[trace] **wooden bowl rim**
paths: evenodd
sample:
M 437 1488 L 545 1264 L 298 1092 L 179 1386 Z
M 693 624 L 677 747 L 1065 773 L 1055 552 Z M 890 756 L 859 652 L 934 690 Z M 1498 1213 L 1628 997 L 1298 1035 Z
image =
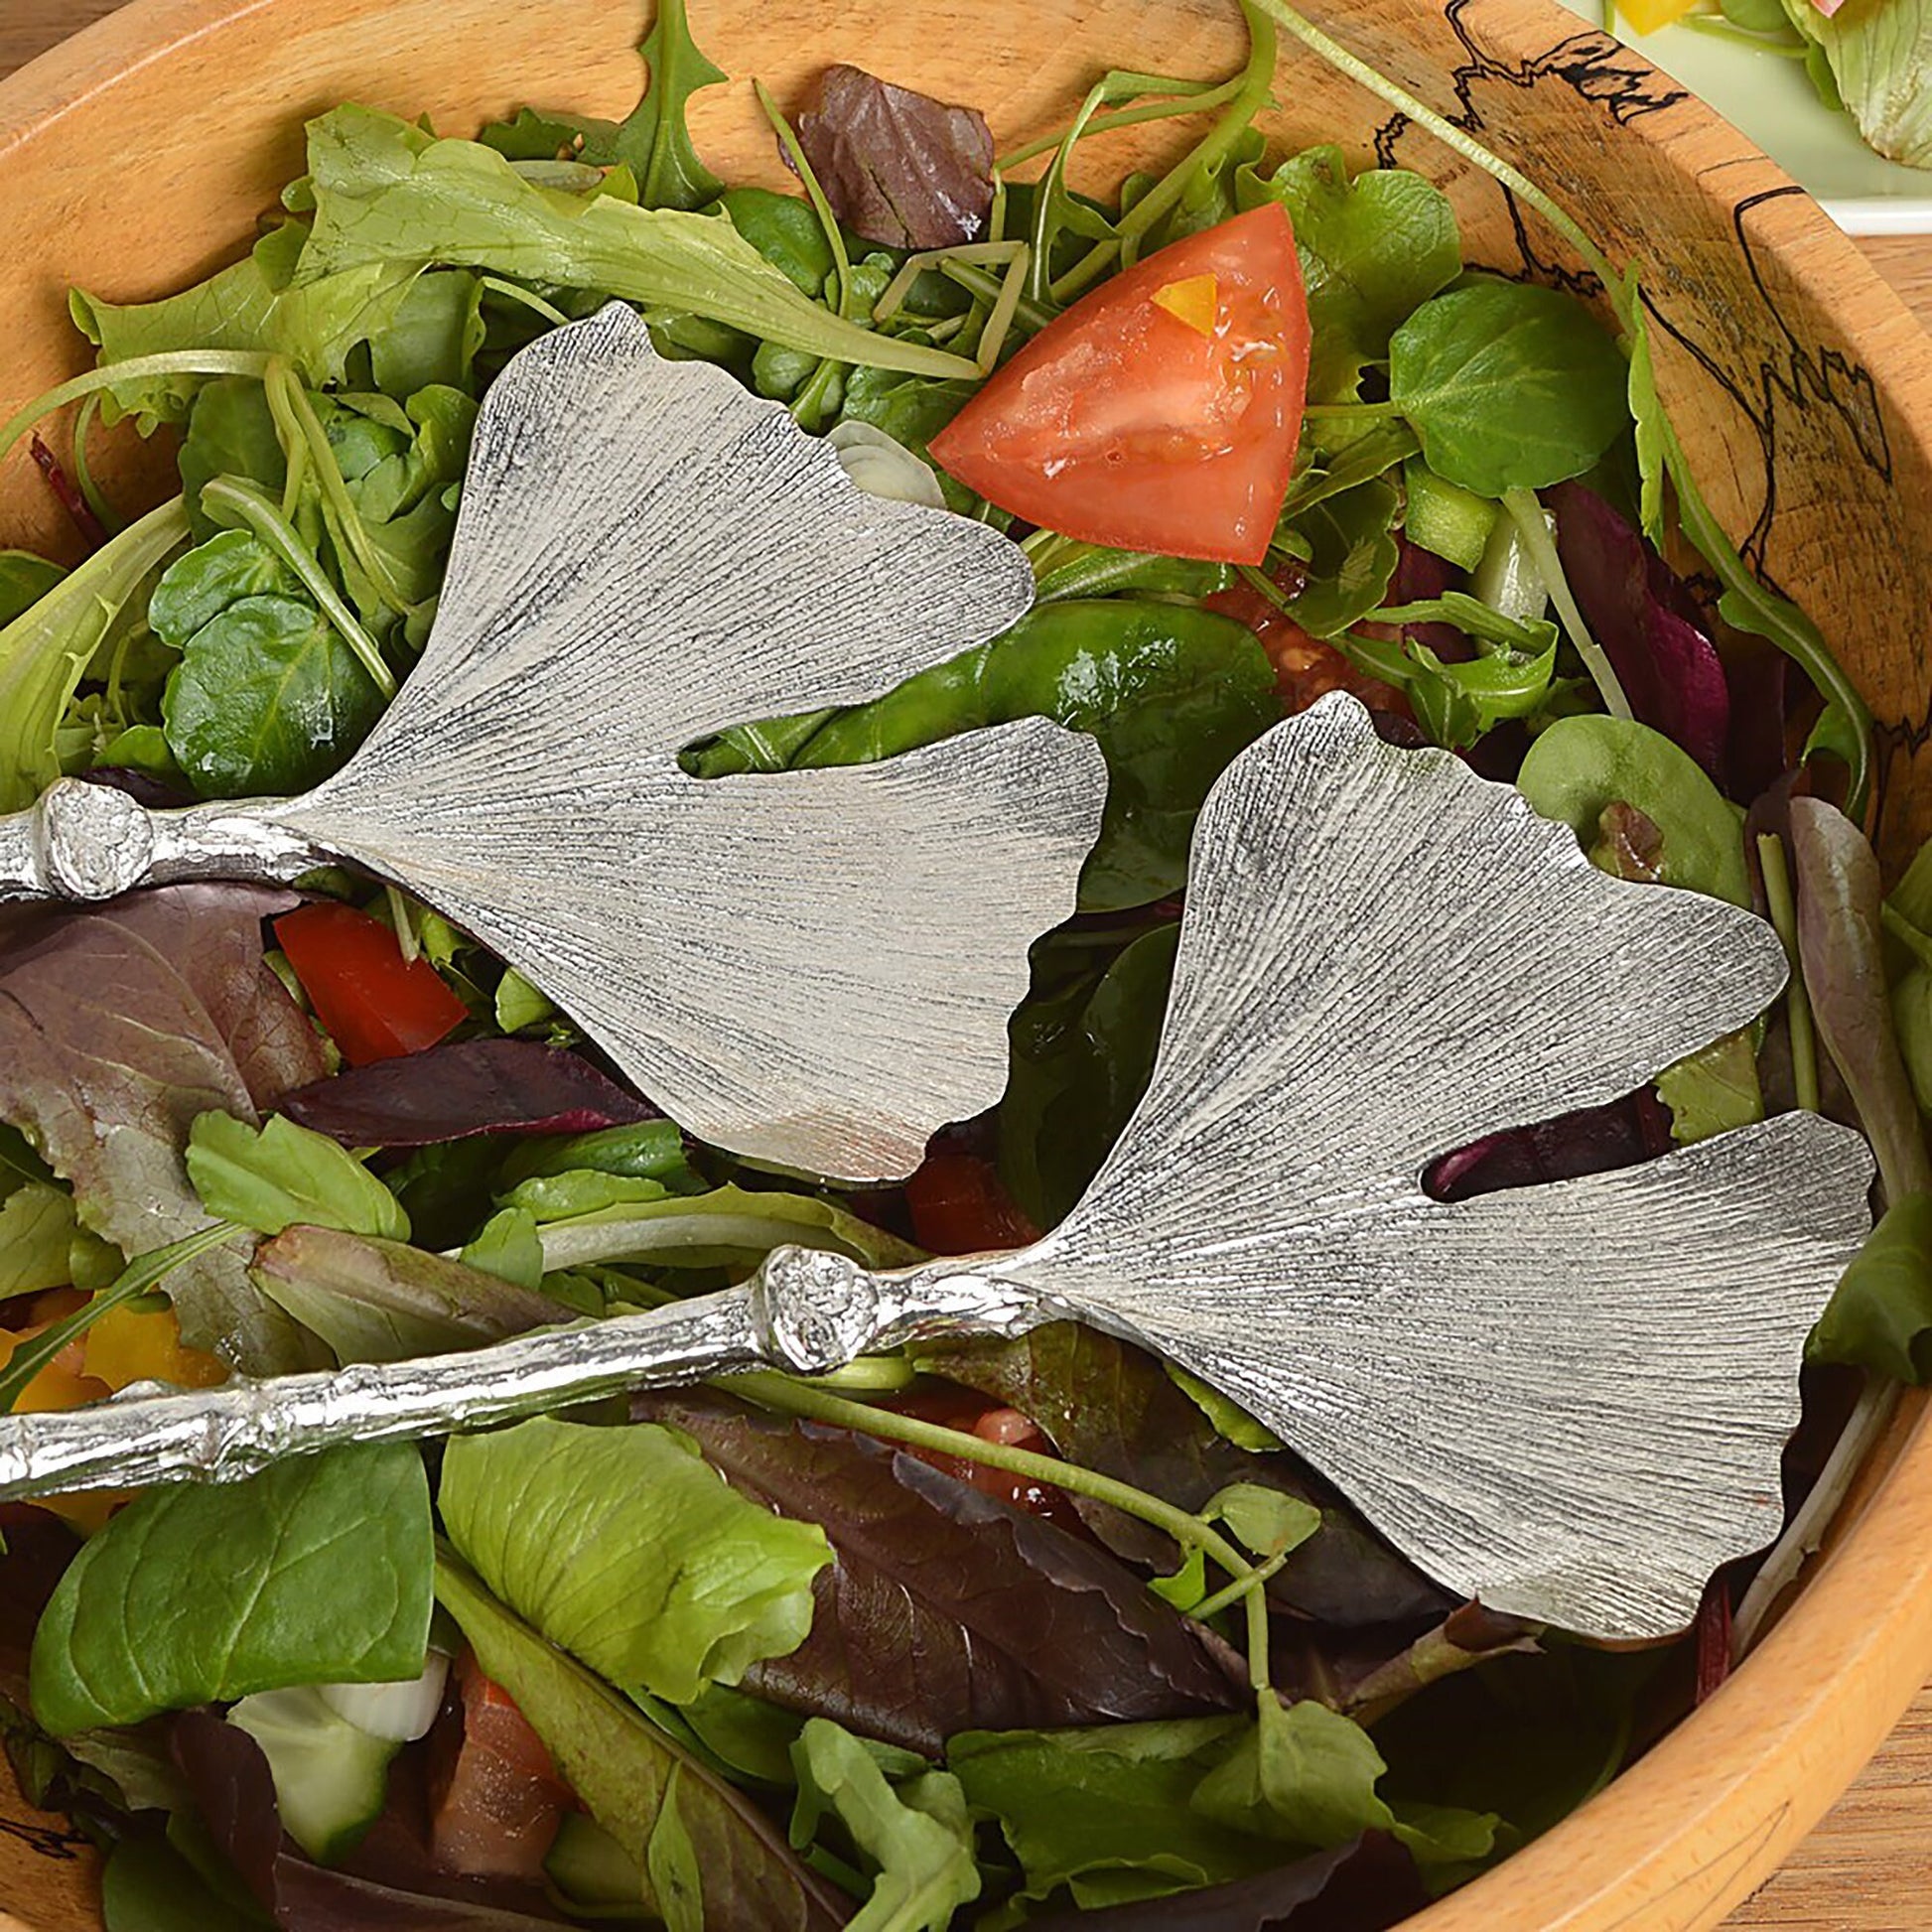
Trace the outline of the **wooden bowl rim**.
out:
M 1848 1786 L 1932 1672 L 1932 1424 L 1923 1395 L 1908 1391 L 1890 1433 L 1869 1461 L 1863 1492 L 1845 1509 L 1796 1601 L 1745 1666 L 1637 1763 L 1563 1823 L 1483 1877 L 1406 1922 L 1402 1932 L 1496 1932 L 1499 1926 L 1547 1932 L 1690 1932 L 1714 1925 L 1773 1870 Z M 11 151 L 97 94 L 245 18 L 306 0 L 130 0 L 0 82 L 0 170 Z M 1931 345 L 1899 298 L 1814 202 L 1798 222 L 1760 245 L 1797 263 L 1813 285 L 1831 275 L 1833 310 L 1859 314 L 1868 329 L 1907 324 L 1901 343 Z M 1713 202 L 1731 205 L 1715 181 L 1725 162 L 1747 161 L 1756 179 L 1785 178 L 1712 109 L 1689 99 L 1668 129 L 1642 137 L 1670 152 Z M 1932 452 L 1932 391 L 1919 396 L 1880 365 L 1883 393 L 1905 430 Z M 0 1903 L 0 1932 L 70 1932 L 68 1927 L 24 1924 Z M 1568 37 L 1579 25 L 1550 0 L 1538 0 Z M 1344 0 L 1310 0 L 1317 17 Z

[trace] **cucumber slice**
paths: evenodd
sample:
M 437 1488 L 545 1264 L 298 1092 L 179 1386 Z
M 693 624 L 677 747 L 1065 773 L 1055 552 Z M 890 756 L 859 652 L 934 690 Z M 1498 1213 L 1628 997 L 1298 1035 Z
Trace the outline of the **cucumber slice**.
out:
M 284 1828 L 311 1857 L 326 1864 L 347 1854 L 384 1807 L 388 1765 L 400 1745 L 371 1735 L 333 1712 L 317 1686 L 254 1694 L 237 1703 L 226 1720 L 253 1737 L 267 1757 Z
M 557 1900 L 571 1915 L 603 1921 L 646 1922 L 651 1916 L 643 1903 L 645 1875 L 617 1840 L 582 1813 L 565 1813 L 544 1866 Z
M 1437 476 L 1420 457 L 1410 459 L 1404 468 L 1407 505 L 1403 529 L 1412 542 L 1466 571 L 1473 571 L 1481 560 L 1500 513 L 1498 504 Z

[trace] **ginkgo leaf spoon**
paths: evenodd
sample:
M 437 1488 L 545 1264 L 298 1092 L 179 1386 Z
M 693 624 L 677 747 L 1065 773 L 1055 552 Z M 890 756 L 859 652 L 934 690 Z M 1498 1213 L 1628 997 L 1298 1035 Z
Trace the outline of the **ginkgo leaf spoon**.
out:
M 629 1389 L 765 1366 L 816 1374 L 865 1351 L 946 1333 L 1014 1334 L 1070 1315 L 1162 1352 L 1242 1404 L 1343 1490 L 1369 1520 L 1437 1581 L 1495 1608 L 1608 1639 L 1658 1638 L 1688 1624 L 1713 1570 L 1768 1542 L 1780 1523 L 1779 1452 L 1797 1418 L 1802 1342 L 1867 1228 L 1871 1157 L 1859 1135 L 1810 1114 L 1789 1115 L 1615 1173 L 1444 1204 L 1420 1185 L 1430 1162 L 1486 1134 L 1608 1101 L 1710 1040 L 1751 1023 L 1782 988 L 1786 963 L 1768 926 L 1725 901 L 1611 879 L 1590 866 L 1572 834 L 1446 754 L 1386 747 L 1357 703 L 1338 694 L 1273 731 L 1228 767 L 1198 823 L 1172 1003 L 1150 1090 L 1098 1176 L 1062 1225 L 1026 1250 L 874 1275 L 841 1254 L 780 1248 L 748 1285 L 664 1309 L 448 1356 L 175 1396 L 137 1394 L 89 1412 L 0 1419 L 0 1498 L 185 1477 L 227 1479 L 329 1444 L 449 1433 Z

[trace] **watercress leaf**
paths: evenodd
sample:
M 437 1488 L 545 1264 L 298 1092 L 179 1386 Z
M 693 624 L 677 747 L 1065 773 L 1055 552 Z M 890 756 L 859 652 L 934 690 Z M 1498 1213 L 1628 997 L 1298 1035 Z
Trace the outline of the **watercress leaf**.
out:
M 975 1726 L 1168 1717 L 1226 1707 L 1236 1695 L 1192 1628 L 1104 1552 L 1048 1522 L 1014 1511 L 927 1464 L 842 1431 L 767 1422 L 735 1405 L 695 1394 L 638 1398 L 632 1409 L 689 1435 L 741 1492 L 758 1503 L 823 1525 L 837 1560 L 818 1580 L 812 1632 L 800 1648 L 752 1672 L 746 1687 L 772 1703 L 832 1719 L 860 1733 L 931 1755 L 953 1731 Z
M 391 1362 L 474 1347 L 571 1318 L 571 1311 L 548 1297 L 502 1277 L 398 1242 L 365 1238 L 334 1229 L 297 1224 L 259 1247 L 251 1277 L 264 1295 L 328 1344 L 340 1362 Z
M 1803 974 L 1819 1033 L 1851 1094 L 1875 1155 L 1889 1202 L 1932 1191 L 1932 1171 L 1915 1094 L 1898 1045 L 1885 972 L 1882 927 L 1882 891 L 1877 860 L 1863 833 L 1836 808 L 1816 798 L 1797 798 L 1790 805 L 1791 858 L 1798 889 L 1799 934 Z
M 302 587 L 274 551 L 251 531 L 227 529 L 179 558 L 163 574 L 149 603 L 149 623 L 157 635 L 178 650 L 222 612 L 242 600 L 260 596 L 300 597 Z
M 209 1214 L 273 1236 L 298 1223 L 406 1242 L 410 1225 L 395 1195 L 344 1147 L 278 1114 L 259 1128 L 224 1112 L 210 1111 L 198 1117 L 191 1126 L 185 1160 L 190 1178 Z
M 1484 496 L 1499 498 L 1510 489 L 1539 489 L 1587 473 L 1628 427 L 1628 370 L 1616 345 L 1576 298 L 1555 290 L 1481 277 L 1427 302 L 1396 332 L 1390 343 L 1390 397 L 1419 433 L 1429 466 L 1448 480 Z
M 855 67 L 839 63 L 824 70 L 811 106 L 797 118 L 798 141 L 836 216 L 862 237 L 896 248 L 934 249 L 971 241 L 981 234 L 992 206 L 993 134 L 977 109 L 946 103 L 914 90 L 885 82 Z
M 895 1789 L 867 1744 L 827 1719 L 808 1720 L 791 1751 L 800 1789 L 790 1834 L 794 1848 L 809 1845 L 825 1815 L 837 1816 L 875 1872 L 871 1897 L 849 1923 L 848 1932 L 947 1932 L 955 1910 L 978 1898 L 982 1884 L 974 1856 L 974 1832 L 960 1783 L 948 1773 L 919 1768 Z
M 72 1200 L 66 1190 L 49 1182 L 31 1181 L 14 1188 L 0 1204 L 0 1300 L 69 1285 L 71 1279 L 70 1248 L 77 1229 Z
M 736 1493 L 678 1435 L 650 1425 L 605 1430 L 540 1419 L 499 1434 L 456 1439 L 446 1452 L 439 1502 L 451 1540 L 493 1592 L 546 1636 L 613 1682 L 684 1704 L 712 1683 L 737 1684 L 753 1664 L 795 1650 L 812 1625 L 812 1580 L 832 1559 L 824 1534 L 814 1526 L 777 1517 Z
M 1219 1437 L 1241 1449 L 1258 1454 L 1279 1450 L 1284 1447 L 1279 1438 L 1220 1391 L 1170 1361 L 1164 1364 L 1168 1376 L 1197 1407 Z
M 549 1141 L 532 1140 L 515 1149 L 504 1166 L 504 1177 L 511 1185 L 528 1178 L 586 1171 L 660 1181 L 668 1192 L 697 1194 L 706 1191 L 706 1183 L 689 1165 L 679 1130 L 670 1122 L 655 1118 L 632 1126 L 621 1126 Z
M 1566 483 L 1550 495 L 1563 569 L 1590 630 L 1610 660 L 1636 718 L 1669 736 L 1721 784 L 1726 780 L 1731 721 L 1729 689 L 1724 664 L 1706 631 L 1689 589 L 1601 495 L 1581 483 Z
M 1658 876 L 1663 882 L 1749 906 L 1752 895 L 1743 852 L 1741 817 L 1692 758 L 1662 734 L 1639 723 L 1594 715 L 1562 719 L 1541 734 L 1522 762 L 1518 787 L 1540 815 L 1570 824 L 1587 850 L 1596 842 L 1603 813 L 1613 805 L 1624 804 L 1646 815 L 1663 833 Z
M 1239 176 L 1239 202 L 1244 210 L 1274 200 L 1287 209 L 1295 228 L 1314 336 L 1309 397 L 1320 403 L 1355 399 L 1363 367 L 1386 356 L 1393 333 L 1412 313 L 1454 281 L 1462 269 L 1460 231 L 1449 200 L 1435 185 L 1406 170 L 1376 167 L 1351 178 L 1340 148 L 1319 145 L 1290 159 L 1264 180 L 1250 167 Z
M 415 1148 L 487 1134 L 574 1135 L 653 1120 L 654 1109 L 617 1085 L 580 1055 L 535 1040 L 463 1040 L 346 1071 L 285 1096 L 281 1108 L 293 1121 L 349 1147 Z
M 323 1071 L 323 1051 L 312 1027 L 262 958 L 261 921 L 294 903 L 288 895 L 237 885 L 199 884 L 158 888 L 85 910 L 31 910 L 10 915 L 0 965 L 0 1116 L 25 1131 L 52 1168 L 71 1184 L 80 1222 L 130 1255 L 145 1254 L 204 1228 L 208 1218 L 189 1180 L 183 1159 L 191 1124 L 212 1109 L 247 1121 Z M 174 1272 L 167 1286 L 189 1345 L 222 1352 L 248 1373 L 265 1373 L 304 1365 L 301 1332 L 248 1283 L 242 1255 L 219 1248 Z
M 58 586 L 68 573 L 63 567 L 33 553 L 20 550 L 0 550 L 0 630 L 9 625 Z
M 166 689 L 163 706 L 168 745 L 180 766 L 204 798 L 301 793 L 337 771 L 358 746 L 382 711 L 382 698 L 367 671 L 328 619 L 306 599 L 272 595 L 247 597 L 228 606 L 190 638 Z
M 1271 1600 L 1282 1609 L 1337 1626 L 1397 1624 L 1445 1615 L 1452 1600 L 1365 1530 L 1346 1508 L 1316 1493 L 1311 1480 L 1287 1454 L 1257 1454 L 1224 1439 L 1152 1356 L 1100 1331 L 1064 1321 L 1045 1325 L 1017 1340 L 923 1347 L 915 1357 L 922 1369 L 978 1391 L 1029 1416 L 1044 1431 L 1062 1456 L 1194 1511 L 1231 1483 L 1260 1484 L 1321 1509 L 1320 1529 L 1293 1553 L 1270 1587 Z M 1084 1521 L 1112 1550 L 1135 1561 L 1173 1568 L 1174 1548 L 1168 1536 L 1102 1505 L 1074 1498 Z
M 780 1835 L 754 1802 L 711 1775 L 627 1702 L 496 1602 L 473 1575 L 452 1561 L 438 1565 L 437 1597 L 462 1628 L 486 1676 L 505 1690 L 544 1742 L 569 1787 L 638 1868 L 649 1873 L 651 1847 L 674 1786 L 680 1831 L 691 1840 L 711 1923 L 757 1926 L 760 1932 L 834 1932 L 847 1921 L 850 1903 L 793 1858 Z M 646 1895 L 646 1910 L 659 1902 Z
M 1387 1834 L 1370 1833 L 1348 1846 L 1312 1856 L 1250 1877 L 1152 1900 L 1077 1912 L 1055 1912 L 1028 1917 L 1029 1932 L 1327 1932 L 1334 1926 L 1373 1932 L 1405 1922 L 1428 1903 L 1430 1895 L 1406 1850 Z
M 314 227 L 299 269 L 304 284 L 379 267 L 412 275 L 432 265 L 460 266 L 629 300 L 652 312 L 703 316 L 816 355 L 945 376 L 963 374 L 959 358 L 847 322 L 802 294 L 725 219 L 669 207 L 644 209 L 610 194 L 582 197 L 529 184 L 503 156 L 478 143 L 438 139 L 393 116 L 345 105 L 311 123 L 309 156 L 317 203 Z
M 55 1591 L 35 1638 L 31 1676 L 36 1717 L 56 1736 L 97 1725 L 134 1724 L 161 1712 L 296 1684 L 392 1682 L 417 1676 L 424 1667 L 431 1602 L 432 1536 L 428 1489 L 418 1449 L 400 1444 L 348 1447 L 276 1464 L 260 1476 L 229 1485 L 172 1485 L 143 1492 L 82 1548 Z
M 1847 1271 L 1806 1346 L 1810 1361 L 1852 1364 L 1916 1387 L 1932 1382 L 1932 1195 L 1910 1194 L 1891 1206 Z
M 1312 1849 L 1329 1849 L 1348 1842 L 1367 1829 L 1389 1829 L 1394 1819 L 1374 1787 L 1387 1768 L 1366 1732 L 1352 1721 L 1311 1700 L 1287 1708 L 1273 1695 L 1265 1692 L 1258 1702 L 1258 1721 L 1227 1759 L 1203 1779 L 1190 1799 L 1194 1811 L 1225 1826 Z
M 699 208 L 716 200 L 722 186 L 697 156 L 686 127 L 686 107 L 691 96 L 704 87 L 725 82 L 728 76 L 700 52 L 690 35 L 685 0 L 657 0 L 655 22 L 640 51 L 649 70 L 649 82 L 642 99 L 614 136 L 611 159 L 629 165 L 638 185 L 638 199 L 645 207 Z
M 1322 1521 L 1321 1512 L 1309 1502 L 1274 1487 L 1249 1481 L 1231 1485 L 1211 1498 L 1205 1513 L 1224 1523 L 1242 1545 L 1257 1556 L 1271 1558 L 1288 1554 L 1319 1531 Z
M 0 629 L 0 812 L 25 810 L 63 773 L 55 743 L 63 718 L 100 644 L 126 609 L 144 610 L 151 580 L 186 539 L 189 524 L 181 502 L 160 507 L 122 532 Z
M 1289 528 L 1306 554 L 1307 583 L 1290 605 L 1290 616 L 1311 636 L 1324 639 L 1337 636 L 1385 603 L 1402 554 L 1394 530 L 1400 507 L 1400 493 L 1388 483 L 1374 479 L 1321 498 L 1294 512 Z
M 1162 1895 L 1258 1871 L 1281 1861 L 1279 1847 L 1209 1817 L 1189 1805 L 1197 1786 L 1247 1727 L 1238 1717 L 1108 1725 L 1103 1727 L 965 1732 L 948 1740 L 947 1762 L 976 1812 L 993 1815 L 1026 1875 L 1028 1897 L 1043 1899 L 1064 1884 L 1081 1906 Z
M 1719 1040 L 1659 1074 L 1655 1083 L 1658 1095 L 1671 1112 L 1673 1140 L 1685 1146 L 1763 1120 L 1764 1104 L 1750 1034 L 1741 1032 Z
M 1033 990 L 1010 1024 L 1011 1065 L 1009 1084 L 998 1114 L 998 1160 L 1002 1179 L 1028 1217 L 1039 1228 L 1055 1227 L 1082 1195 L 1146 1091 L 1165 1019 L 1178 941 L 1178 926 L 1168 922 L 1138 937 L 1097 971 L 1081 956 L 1070 978 L 1058 953 L 1049 945 L 1036 950 Z

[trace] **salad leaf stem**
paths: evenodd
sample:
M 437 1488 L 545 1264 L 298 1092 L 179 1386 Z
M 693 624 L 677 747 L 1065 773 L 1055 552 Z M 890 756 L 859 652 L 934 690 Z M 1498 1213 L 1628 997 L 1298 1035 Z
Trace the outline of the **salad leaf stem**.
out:
M 0 1377 L 0 1413 L 10 1413 L 36 1375 L 106 1313 L 149 1293 L 179 1267 L 247 1231 L 225 1220 L 133 1260 L 109 1286 L 97 1292 L 84 1306 L 49 1328 L 43 1335 L 16 1347 Z
M 203 487 L 203 502 L 222 508 L 260 537 L 302 581 L 306 589 L 350 648 L 385 699 L 393 699 L 399 687 L 378 646 L 347 606 L 300 535 L 258 485 L 228 476 L 213 480 Z
M 272 358 L 262 351 L 194 349 L 134 357 L 84 372 L 50 390 L 23 406 L 14 416 L 0 424 L 0 459 L 7 455 L 18 440 L 48 416 L 66 406 L 124 384 L 170 375 L 265 377 Z
M 1099 241 L 1051 286 L 1052 299 L 1064 305 L 1105 275 L 1118 259 L 1122 267 L 1132 266 L 1139 242 L 1178 204 L 1192 178 L 1220 164 L 1269 99 L 1274 78 L 1278 45 L 1274 22 L 1266 16 L 1277 8 L 1241 0 L 1250 35 L 1250 56 L 1225 111 L 1201 141 L 1143 196 L 1121 219 L 1116 237 Z
M 1757 845 L 1769 918 L 1785 950 L 1790 970 L 1786 1004 L 1797 1105 L 1802 1109 L 1818 1113 L 1822 1108 L 1816 1030 L 1799 950 L 1797 909 L 1782 840 L 1774 834 L 1759 835 Z
M 100 397 L 97 393 L 85 399 L 76 415 L 72 435 L 72 464 L 75 481 L 87 505 L 109 539 L 126 527 L 93 476 L 88 455 L 89 437 L 99 411 Z
M 1304 419 L 1357 421 L 1395 416 L 1401 413 L 1400 405 L 1393 401 L 1365 402 L 1311 403 L 1305 406 Z
M 1203 1519 L 1135 1487 L 1054 1456 L 986 1441 L 974 1435 L 823 1392 L 820 1386 L 775 1373 L 756 1372 L 734 1376 L 724 1386 L 781 1413 L 935 1451 L 979 1465 L 992 1467 L 1111 1506 L 1172 1536 L 1186 1551 L 1199 1551 L 1228 1575 L 1245 1600 L 1251 1687 L 1264 1692 L 1269 1684 L 1267 1611 L 1262 1588 L 1265 1567 L 1257 1567 Z M 1207 1599 L 1220 1608 L 1226 1589 Z
M 1610 717 L 1630 722 L 1635 714 L 1608 657 L 1590 631 L 1571 590 L 1541 503 L 1533 491 L 1517 489 L 1506 492 L 1503 506 L 1516 525 L 1530 560 L 1549 592 Z
M 555 327 L 565 327 L 571 319 L 560 310 L 533 291 L 505 278 L 486 274 L 481 276 L 481 287 L 527 308 Z
M 773 129 L 789 163 L 803 185 L 831 251 L 839 288 L 838 313 L 841 319 L 850 319 L 853 287 L 851 262 L 841 228 L 797 135 L 761 80 L 753 80 L 757 99 Z
M 1133 125 L 1213 110 L 1236 98 L 1245 82 L 1245 71 L 1234 74 L 1225 81 L 1214 83 L 1154 74 L 1119 70 L 1107 75 L 1112 99 L 1125 99 L 1132 95 L 1172 96 L 1093 115 L 1084 132 L 1090 136 Z M 997 170 L 1002 176 L 1062 145 L 1065 133 L 1040 136 L 999 159 Z
M 919 278 L 929 270 L 942 270 L 949 264 L 1008 266 L 1028 250 L 1028 243 L 1019 239 L 982 241 L 917 252 L 908 257 L 881 295 L 872 312 L 875 324 L 884 327 L 897 315 Z
M 1003 283 L 982 269 L 954 259 L 941 265 L 940 272 L 964 290 L 985 301 L 997 303 L 1003 292 Z M 1016 309 L 1016 319 L 1031 332 L 1036 332 L 1053 319 L 1053 312 L 1034 302 L 1024 294 L 1024 287 Z

